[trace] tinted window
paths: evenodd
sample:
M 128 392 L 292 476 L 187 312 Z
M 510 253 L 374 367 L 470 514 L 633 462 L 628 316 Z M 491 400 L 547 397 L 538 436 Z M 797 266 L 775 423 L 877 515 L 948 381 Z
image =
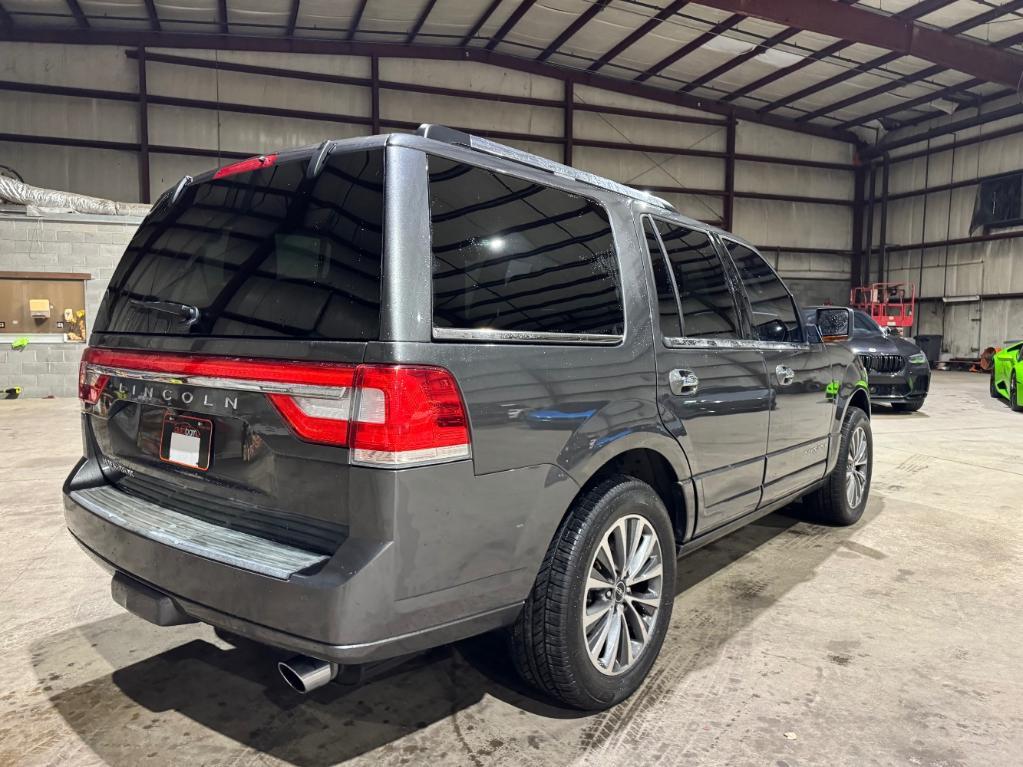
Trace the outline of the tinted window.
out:
M 653 226 L 652 220 L 648 217 L 644 217 L 644 230 L 657 293 L 657 303 L 660 329 L 663 336 L 668 337 L 680 337 L 682 333 L 678 304 L 675 289 L 667 269 L 665 258 Z
M 854 318 L 854 331 L 863 334 L 882 334 L 880 326 L 864 313 L 856 310 L 853 314 Z
M 349 340 L 378 338 L 383 204 L 383 152 L 373 151 L 332 156 L 317 179 L 305 179 L 307 158 L 188 186 L 175 205 L 159 204 L 137 231 L 112 278 L 96 326 L 111 332 L 227 336 L 318 338 Z M 152 302 L 188 304 L 200 309 L 199 320 L 190 326 L 171 314 L 152 309 Z
M 740 338 L 739 325 L 733 296 L 723 265 L 709 237 L 703 232 L 660 221 L 658 226 L 679 293 L 683 320 L 683 332 L 686 337 L 728 339 Z
M 750 303 L 753 329 L 760 341 L 802 341 L 801 328 L 792 299 L 784 285 L 762 257 L 750 248 L 726 240 L 725 244 L 736 266 Z
M 602 207 L 588 200 L 532 182 L 431 156 L 429 162 L 433 263 L 434 319 L 436 327 L 554 333 L 622 334 L 624 319 L 617 260 L 609 219 Z

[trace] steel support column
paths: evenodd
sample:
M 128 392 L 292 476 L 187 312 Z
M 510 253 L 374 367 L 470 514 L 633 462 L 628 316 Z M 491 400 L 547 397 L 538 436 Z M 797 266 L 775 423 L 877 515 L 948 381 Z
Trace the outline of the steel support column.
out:
M 881 208 L 879 235 L 879 257 L 877 274 L 879 282 L 884 282 L 886 278 L 888 253 L 887 232 L 888 206 L 888 199 L 890 178 L 890 159 L 887 153 L 883 157 L 882 175 Z
M 381 133 L 380 104 L 380 89 L 379 66 L 379 58 L 375 56 L 370 56 L 370 68 L 371 72 L 370 83 L 371 109 L 371 133 L 374 135 Z
M 736 136 L 737 130 L 737 120 L 733 117 L 729 117 L 726 127 L 726 138 L 723 215 L 724 228 L 732 231 L 734 220 L 734 205 L 736 196 L 735 189 Z
M 850 288 L 855 288 L 860 284 L 859 280 L 862 273 L 863 256 L 865 199 L 864 190 L 867 175 L 865 166 L 857 164 L 854 175 L 854 202 L 852 226 L 852 243 L 853 255 L 850 266 Z
M 865 284 L 869 281 L 870 263 L 872 257 L 873 245 L 874 221 L 876 198 L 876 163 L 871 162 L 869 166 L 868 180 L 866 222 L 866 244 L 864 250 L 864 257 L 856 276 L 856 283 L 854 287 Z
M 573 121 L 574 123 L 574 85 L 572 81 L 566 80 L 564 84 L 563 131 L 564 142 L 563 145 L 563 161 L 565 165 L 571 166 L 573 162 L 574 132 Z
M 150 161 L 148 119 L 148 96 L 146 62 L 146 50 L 143 46 L 137 49 L 138 95 L 138 136 L 139 144 L 138 165 L 139 199 L 142 203 L 150 203 Z

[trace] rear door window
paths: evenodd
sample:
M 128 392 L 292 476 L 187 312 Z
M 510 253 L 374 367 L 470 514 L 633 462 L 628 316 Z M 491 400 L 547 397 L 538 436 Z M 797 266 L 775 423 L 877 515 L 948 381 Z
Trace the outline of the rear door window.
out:
M 332 155 L 316 179 L 305 178 L 308 157 L 190 185 L 175 204 L 159 204 L 139 228 L 112 278 L 95 329 L 120 333 L 262 337 L 346 340 L 369 340 L 378 338 L 384 202 L 383 150 Z M 192 325 L 159 308 L 161 303 L 193 305 L 200 313 Z
M 735 265 L 748 298 L 752 314 L 751 323 L 757 340 L 777 342 L 799 342 L 804 339 L 793 299 L 784 284 L 759 253 L 750 248 L 725 238 L 724 243 Z
M 681 305 L 684 335 L 689 338 L 740 339 L 740 323 L 733 292 L 722 261 L 708 235 L 704 232 L 659 220 L 658 226 L 669 264 L 677 286 Z
M 603 207 L 594 201 L 530 181 L 435 156 L 429 156 L 429 180 L 432 231 L 434 323 L 438 329 L 490 330 L 537 334 L 575 334 L 622 335 L 625 326 L 618 262 L 609 218 Z

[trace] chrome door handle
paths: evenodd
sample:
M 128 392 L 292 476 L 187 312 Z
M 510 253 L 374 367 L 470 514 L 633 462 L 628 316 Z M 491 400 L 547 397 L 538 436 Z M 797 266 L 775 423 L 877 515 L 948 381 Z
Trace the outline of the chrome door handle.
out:
M 699 380 L 695 373 L 689 370 L 683 369 L 675 369 L 670 371 L 668 375 L 669 388 L 673 395 L 691 395 L 696 393 L 698 389 Z
M 795 380 L 795 372 L 790 368 L 783 365 L 778 365 L 775 370 L 779 385 L 785 386 L 789 385 Z

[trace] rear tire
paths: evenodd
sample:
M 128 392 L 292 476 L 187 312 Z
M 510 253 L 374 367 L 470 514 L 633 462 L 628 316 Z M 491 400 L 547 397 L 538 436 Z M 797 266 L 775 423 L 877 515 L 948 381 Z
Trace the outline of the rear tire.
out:
M 624 700 L 639 688 L 659 653 L 671 617 L 675 585 L 675 544 L 672 524 L 663 502 L 649 485 L 628 476 L 615 476 L 601 482 L 578 497 L 557 531 L 521 613 L 510 633 L 511 654 L 520 676 L 539 691 L 571 707 L 587 710 L 604 710 Z
M 922 408 L 924 401 L 920 399 L 920 401 L 904 403 L 893 403 L 892 407 L 894 411 L 902 413 L 903 412 L 907 413 L 916 412 Z
M 869 418 L 860 408 L 850 406 L 841 431 L 839 454 L 836 466 L 820 488 L 805 499 L 805 508 L 811 517 L 823 523 L 844 526 L 855 524 L 861 517 L 868 500 L 872 473 L 872 437 Z

